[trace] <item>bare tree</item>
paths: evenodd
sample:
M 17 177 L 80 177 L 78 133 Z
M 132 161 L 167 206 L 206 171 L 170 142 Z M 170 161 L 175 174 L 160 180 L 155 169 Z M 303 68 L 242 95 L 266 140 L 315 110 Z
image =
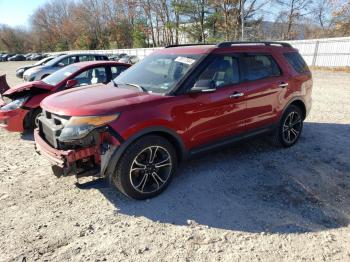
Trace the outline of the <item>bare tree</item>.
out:
M 309 8 L 311 4 L 311 0 L 276 0 L 276 2 L 280 5 L 283 10 L 279 14 L 278 19 L 279 17 L 280 22 L 286 24 L 286 30 L 284 30 L 282 38 L 288 39 L 292 39 L 294 37 L 293 34 L 293 27 L 296 23 L 300 23 L 302 18 L 306 16 L 307 14 L 311 14 Z

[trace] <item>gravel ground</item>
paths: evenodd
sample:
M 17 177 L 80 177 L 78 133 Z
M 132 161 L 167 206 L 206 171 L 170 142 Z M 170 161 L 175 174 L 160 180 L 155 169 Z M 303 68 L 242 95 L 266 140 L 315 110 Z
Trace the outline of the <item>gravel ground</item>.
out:
M 10 134 L 0 129 L 0 152 L 1 156 L 0 175 L 0 261 L 20 261 L 24 258 L 31 261 L 221 261 L 350 261 L 350 89 L 350 74 L 314 71 L 314 102 L 312 111 L 305 124 L 304 131 L 299 143 L 290 149 L 276 149 L 262 138 L 240 144 L 184 163 L 169 188 L 157 198 L 141 202 L 128 199 L 101 181 L 77 188 L 74 177 L 58 179 L 51 174 L 50 165 L 44 158 L 35 154 L 31 135 Z M 0 63 L 0 74 L 7 73 L 11 85 L 20 82 L 14 76 L 14 69 L 23 63 Z

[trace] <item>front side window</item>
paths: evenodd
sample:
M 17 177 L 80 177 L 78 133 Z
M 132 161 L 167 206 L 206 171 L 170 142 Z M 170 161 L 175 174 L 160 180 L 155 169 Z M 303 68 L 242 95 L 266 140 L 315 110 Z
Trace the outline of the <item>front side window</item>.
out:
M 66 66 L 77 62 L 77 60 L 75 56 L 70 56 L 72 57 L 67 57 L 59 61 L 58 65 Z
M 107 78 L 106 71 L 104 67 L 96 67 L 98 68 L 94 68 L 84 71 L 75 77 L 73 78 L 78 81 L 78 85 L 76 86 L 88 85 L 92 84 L 103 83 L 107 82 Z
M 197 81 L 209 83 L 214 88 L 222 87 L 225 86 L 239 83 L 240 80 L 239 75 L 239 70 L 238 59 L 234 57 L 228 56 L 221 56 L 215 58 L 209 65 L 199 76 L 196 80 Z
M 75 65 L 72 65 L 65 67 L 44 78 L 42 81 L 47 84 L 54 86 L 55 86 L 62 81 L 79 70 L 79 67 L 76 67 Z
M 247 55 L 243 58 L 246 70 L 245 80 L 250 81 L 252 81 L 266 78 L 271 77 L 279 76 L 281 75 L 281 71 L 279 67 L 276 62 L 271 55 Z
M 165 93 L 171 90 L 182 78 L 201 56 L 202 55 L 180 54 L 182 55 L 170 54 L 155 54 L 147 57 L 114 79 L 114 84 L 118 86 L 129 86 L 136 85 L 142 87 L 143 90 L 150 92 L 161 93 Z

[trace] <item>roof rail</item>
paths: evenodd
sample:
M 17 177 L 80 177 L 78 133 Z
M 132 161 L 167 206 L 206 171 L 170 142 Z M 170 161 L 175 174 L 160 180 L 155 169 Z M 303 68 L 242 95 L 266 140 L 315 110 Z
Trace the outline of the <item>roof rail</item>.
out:
M 216 45 L 216 47 L 220 48 L 231 47 L 232 45 L 249 44 L 263 44 L 266 46 L 276 45 L 280 45 L 284 47 L 293 47 L 288 43 L 282 42 L 264 41 L 235 41 L 233 42 L 222 42 Z
M 188 46 L 196 46 L 211 45 L 216 45 L 214 44 L 205 44 L 201 43 L 203 44 L 177 44 L 165 46 L 165 48 L 180 47 L 185 46 L 183 47 Z

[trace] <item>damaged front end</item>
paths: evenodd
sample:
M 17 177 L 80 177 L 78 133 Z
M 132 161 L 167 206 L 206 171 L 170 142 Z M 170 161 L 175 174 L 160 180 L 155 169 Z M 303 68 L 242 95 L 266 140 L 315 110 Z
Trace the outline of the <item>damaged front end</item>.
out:
M 87 130 L 86 123 L 81 123 L 82 119 L 77 120 L 72 117 L 56 115 L 46 111 L 45 110 L 40 118 L 39 116 L 39 127 L 34 131 L 34 135 L 36 147 L 36 151 L 40 154 L 45 156 L 53 165 L 54 174 L 59 177 L 63 176 L 74 175 L 78 178 L 89 176 L 101 176 L 106 168 L 112 153 L 119 145 L 119 141 L 110 134 L 107 126 L 102 124 L 94 128 L 83 134 L 81 130 Z M 75 126 L 79 130 L 71 130 L 78 121 L 80 124 Z M 70 132 L 71 138 L 68 135 Z
M 6 80 L 6 75 L 0 75 L 0 108 L 6 104 L 2 97 L 2 96 L 6 91 L 10 89 L 10 88 Z

